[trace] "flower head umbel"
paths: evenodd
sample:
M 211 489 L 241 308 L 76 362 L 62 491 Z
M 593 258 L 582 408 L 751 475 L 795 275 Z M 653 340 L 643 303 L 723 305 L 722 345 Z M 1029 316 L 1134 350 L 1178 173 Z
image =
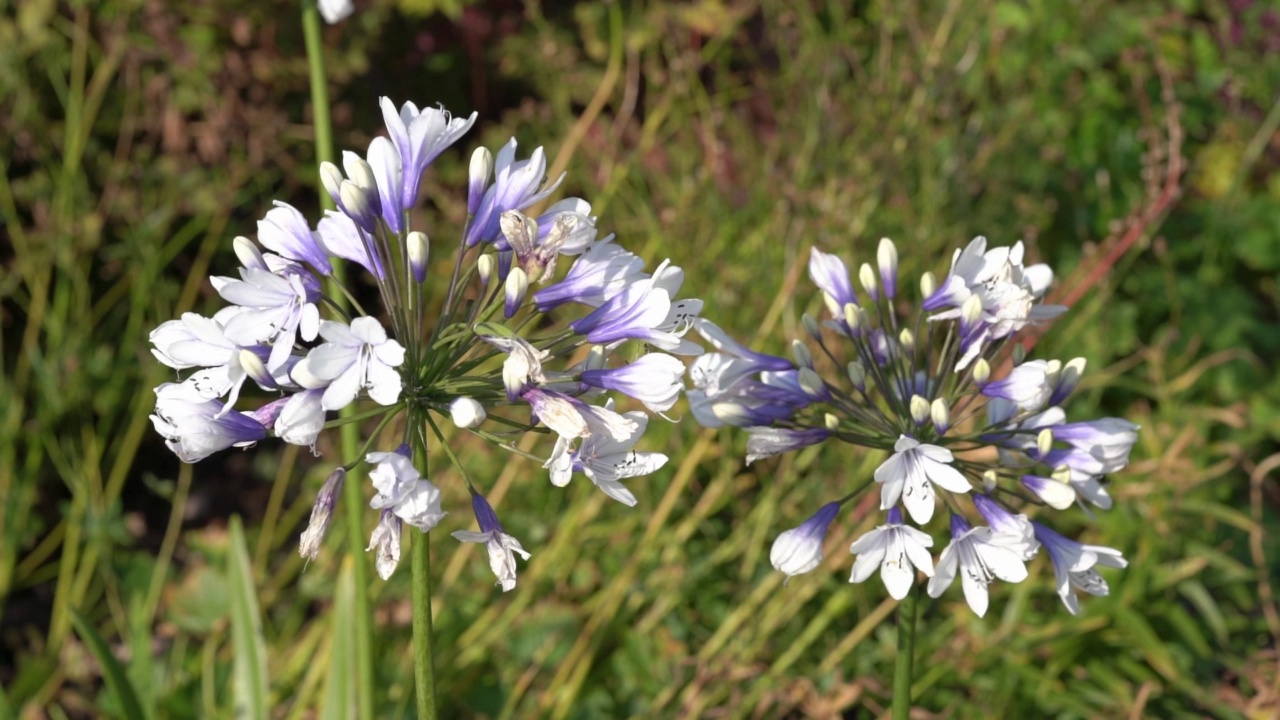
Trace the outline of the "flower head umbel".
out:
M 832 441 L 862 446 L 886 454 L 872 474 L 830 491 L 843 499 L 823 506 L 809 521 L 778 536 L 770 560 L 789 577 L 815 568 L 821 558 L 821 539 L 839 507 L 877 484 L 884 522 L 854 542 L 853 582 L 862 582 L 879 569 L 889 594 L 900 599 L 909 592 L 918 571 L 929 577 L 928 593 L 938 597 L 958 574 L 966 601 L 977 615 L 985 614 L 992 581 L 1019 582 L 1027 576 L 1025 563 L 1046 546 L 1058 574 L 1060 593 L 1071 612 L 1078 611 L 1072 586 L 1098 596 L 1108 590 L 1094 566 L 1124 567 L 1118 551 L 1070 542 L 1027 517 L 1027 510 L 1066 510 L 1075 505 L 1111 506 L 1103 478 L 1126 467 L 1139 427 L 1121 418 L 1069 419 L 1064 405 L 1083 376 L 1084 360 L 1027 359 L 1012 344 L 1020 330 L 1065 313 L 1065 308 L 1042 303 L 1054 275 L 1047 265 L 1024 265 L 1025 246 L 991 247 L 980 237 L 953 256 L 950 270 L 940 285 L 929 272 L 921 278 L 918 308 L 911 312 L 899 276 L 899 255 L 891 240 L 880 240 L 873 264 L 849 265 L 839 255 L 812 248 L 806 268 L 830 318 L 802 318 L 808 342 L 793 341 L 789 358 L 746 348 L 705 317 L 690 323 L 713 350 L 697 358 L 690 367 L 691 388 L 686 392 L 694 419 L 708 427 L 738 426 L 747 429 L 747 463 L 812 446 L 832 447 Z M 951 540 L 935 564 L 928 550 L 935 542 L 926 529 L 940 504 L 949 509 Z
M 525 212 L 553 194 L 562 178 L 547 178 L 547 160 L 541 148 L 520 159 L 514 138 L 495 153 L 480 147 L 471 155 L 465 227 L 425 228 L 415 213 L 424 173 L 470 129 L 476 116 L 454 116 L 442 108 L 380 99 L 385 131 L 362 152 L 344 151 L 340 165 L 322 163 L 319 180 L 338 209 L 310 219 L 296 207 L 277 201 L 257 224 L 257 241 L 238 236 L 232 243 L 241 268 L 210 279 L 226 306 L 208 318 L 192 312 L 158 326 L 150 335 L 154 357 L 183 376 L 156 388 L 155 428 L 182 462 L 194 462 L 232 447 L 247 447 L 272 437 L 324 452 L 323 432 L 338 411 L 357 404 L 372 433 L 359 457 L 343 458 L 321 489 L 298 550 L 309 560 L 316 560 L 344 483 L 368 482 L 377 519 L 368 547 L 384 579 L 398 566 L 403 531 L 427 532 L 445 520 L 444 494 L 425 473 L 427 454 L 460 463 L 445 442 L 439 419 L 448 418 L 456 433 L 514 451 L 518 434 L 549 429 L 558 439 L 541 452 L 557 486 L 581 472 L 608 496 L 630 506 L 639 503 L 627 481 L 657 471 L 668 456 L 639 449 L 651 415 L 669 411 L 684 388 L 685 363 L 677 355 L 699 355 L 703 349 L 685 336 L 701 310 L 701 300 L 682 296 L 683 270 L 666 260 L 647 273 L 645 261 L 609 235 L 600 240 L 590 203 L 578 197 L 555 201 L 534 217 Z M 528 556 L 502 525 L 471 479 L 465 476 L 481 531 L 456 533 L 461 540 L 488 544 L 493 569 L 505 591 L 515 587 L 515 554 Z M 362 269 L 380 304 L 371 305 L 364 286 L 343 287 L 336 268 Z M 319 7 L 331 23 L 351 13 L 351 4 L 334 0 Z M 429 239 L 453 238 L 449 251 L 432 253 Z M 625 411 L 614 410 L 614 399 L 634 404 Z

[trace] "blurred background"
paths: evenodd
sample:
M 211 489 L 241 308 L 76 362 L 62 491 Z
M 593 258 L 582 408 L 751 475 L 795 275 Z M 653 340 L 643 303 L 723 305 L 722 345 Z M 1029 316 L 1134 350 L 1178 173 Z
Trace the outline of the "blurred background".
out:
M 778 354 L 820 303 L 802 268 L 814 243 L 855 263 L 871 259 L 880 236 L 896 239 L 907 278 L 946 270 L 950 252 L 980 233 L 998 245 L 1024 239 L 1032 259 L 1053 264 L 1068 314 L 1037 342 L 1034 356 L 1089 359 L 1074 415 L 1122 415 L 1144 426 L 1130 469 L 1110 479 L 1116 507 L 1092 520 L 1077 511 L 1057 516 L 1065 534 L 1123 550 L 1130 568 L 1108 574 L 1112 595 L 1086 600 L 1079 618 L 1062 609 L 1044 556 L 1020 586 L 996 586 L 987 619 L 973 617 L 957 589 L 923 606 L 917 663 L 917 717 L 1280 717 L 1280 489 L 1280 398 L 1277 278 L 1280 246 L 1280 9 L 1253 0 L 997 1 L 697 0 L 683 3 L 509 0 L 356 0 L 356 14 L 324 32 L 338 147 L 362 150 L 380 129 L 379 95 L 481 115 L 477 127 L 429 171 L 420 211 L 436 243 L 452 244 L 464 216 L 467 154 L 478 144 L 544 145 L 567 194 L 589 198 L 600 223 L 644 255 L 685 267 L 687 295 L 706 299 L 708 317 Z M 0 718 L 122 717 L 121 672 L 149 718 L 233 717 L 243 647 L 258 648 L 273 718 L 347 717 L 351 687 L 351 572 L 337 525 L 319 559 L 304 569 L 295 544 L 335 451 L 322 458 L 273 442 L 182 467 L 150 428 L 151 388 L 172 376 L 148 354 L 147 331 L 186 309 L 209 313 L 218 303 L 206 277 L 235 267 L 231 246 L 279 198 L 318 218 L 306 61 L 297 4 L 282 1 L 0 0 L 0 688 Z M 862 505 L 832 526 L 824 566 L 784 587 L 767 562 L 771 539 L 870 473 L 881 458 L 832 445 L 744 467 L 742 433 L 699 430 L 691 420 L 653 426 L 646 443 L 673 456 L 664 471 L 631 484 L 640 506 L 614 504 L 585 482 L 554 489 L 540 467 L 477 443 L 460 448 L 502 515 L 533 553 L 515 592 L 500 594 L 480 552 L 444 538 L 433 544 L 443 718 L 876 717 L 885 713 L 893 668 L 893 603 L 878 584 L 850 586 L 848 543 L 876 522 Z M 407 717 L 413 708 L 407 566 L 388 582 L 374 581 L 377 717 Z M 445 469 L 435 476 L 454 512 L 441 529 L 471 527 L 462 484 Z M 257 605 L 261 626 L 237 624 L 235 612 Z

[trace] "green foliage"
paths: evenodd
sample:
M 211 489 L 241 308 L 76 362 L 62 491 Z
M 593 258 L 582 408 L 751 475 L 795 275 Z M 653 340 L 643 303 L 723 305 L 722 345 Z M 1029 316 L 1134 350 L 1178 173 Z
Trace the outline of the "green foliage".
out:
M 707 0 L 689 3 L 411 3 L 430 18 L 387 0 L 326 31 L 339 147 L 363 148 L 379 126 L 377 94 L 483 114 L 467 143 L 545 145 L 567 193 L 590 198 L 602 224 L 648 255 L 673 259 L 717 323 L 775 353 L 820 306 L 798 263 L 813 243 L 861 263 L 884 235 L 899 242 L 905 279 L 945 270 L 950 250 L 982 232 L 1000 244 L 1024 237 L 1033 256 L 1053 264 L 1066 291 L 1083 283 L 1134 210 L 1152 199 L 1174 109 L 1188 165 L 1179 200 L 1034 348 L 1038 357 L 1086 356 L 1090 368 L 1072 411 L 1126 416 L 1144 426 L 1132 469 L 1111 479 L 1117 507 L 1095 519 L 1063 512 L 1063 532 L 1123 550 L 1132 563 L 1076 619 L 1060 608 L 1045 558 L 1023 585 L 996 589 L 987 618 L 973 618 L 956 592 L 922 605 L 915 693 L 921 708 L 966 717 L 1262 717 L 1277 704 L 1273 589 L 1280 549 L 1274 463 L 1280 431 L 1277 312 L 1280 57 L 1267 3 L 968 0 L 946 3 Z M 206 275 L 233 267 L 229 237 L 249 233 L 274 197 L 316 214 L 306 71 L 296 6 L 231 0 L 216 4 L 29 0 L 0 15 L 0 166 L 0 398 L 0 714 L 130 715 L 133 704 L 158 717 L 349 717 L 355 694 L 352 610 L 357 591 L 374 595 L 378 717 L 408 717 L 412 703 L 407 565 L 389 582 L 356 589 L 335 528 L 320 558 L 305 569 L 293 546 L 336 449 L 322 444 L 320 460 L 272 445 L 181 468 L 149 429 L 150 388 L 170 377 L 146 352 L 146 333 L 165 318 L 212 307 Z M 873 469 L 879 458 L 825 446 L 744 468 L 740 434 L 698 430 L 690 418 L 652 429 L 648 444 L 673 456 L 667 471 L 632 485 L 641 505 L 628 510 L 584 484 L 554 489 L 536 464 L 457 437 L 457 452 L 533 556 L 510 595 L 495 590 L 481 550 L 446 537 L 470 521 L 459 477 L 442 463 L 434 475 L 453 510 L 435 541 L 437 668 L 445 717 L 873 716 L 886 708 L 894 654 L 893 605 L 876 586 L 849 586 L 847 545 L 875 522 L 866 505 L 836 521 L 823 567 L 784 586 L 766 560 L 771 539 Z M 426 219 L 459 227 L 467 157 L 460 149 L 439 159 L 424 184 Z

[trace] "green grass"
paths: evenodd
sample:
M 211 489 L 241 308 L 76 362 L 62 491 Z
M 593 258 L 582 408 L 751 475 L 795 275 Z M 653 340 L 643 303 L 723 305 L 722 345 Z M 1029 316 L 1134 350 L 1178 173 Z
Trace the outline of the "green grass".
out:
M 686 4 L 638 3 L 602 4 L 475 3 L 462 21 L 402 15 L 388 3 L 365 4 L 350 22 L 327 30 L 338 147 L 363 148 L 377 128 L 376 95 L 484 112 L 464 149 L 516 137 L 569 172 L 564 191 L 591 199 L 602 225 L 650 258 L 671 257 L 717 323 L 779 353 L 819 303 L 798 262 L 812 243 L 867 261 L 881 235 L 897 240 L 906 276 L 944 271 L 950 249 L 981 233 L 1000 243 L 1025 238 L 1034 256 L 1056 266 L 1063 291 L 1087 290 L 1034 350 L 1041 357 L 1087 356 L 1090 371 L 1072 410 L 1125 416 L 1144 426 L 1131 469 L 1111 479 L 1117 506 L 1094 521 L 1064 513 L 1065 530 L 1124 551 L 1132 564 L 1076 619 L 1060 608 L 1045 558 L 1035 561 L 1029 582 L 996 590 L 987 619 L 974 619 L 956 592 L 922 603 L 915 692 L 918 707 L 965 717 L 1267 717 L 1280 701 L 1276 604 L 1280 382 L 1270 370 L 1279 345 L 1276 274 L 1280 267 L 1279 59 L 1262 3 L 1233 15 L 1225 2 L 863 2 L 704 1 Z M 111 1 L 92 7 L 36 0 L 0 6 L 0 128 L 8 138 L 0 153 L 0 359 L 0 716 L 132 717 L 130 695 L 146 717 L 231 717 L 243 696 L 275 718 L 347 717 L 355 702 L 352 570 L 335 527 L 320 559 L 304 569 L 294 543 L 336 450 L 328 439 L 322 460 L 272 443 L 181 468 L 150 429 L 151 388 L 170 376 L 147 352 L 146 332 L 164 319 L 216 304 L 206 276 L 233 267 L 229 238 L 251 231 L 274 197 L 317 215 L 305 61 L 295 5 L 228 1 L 214 7 Z M 667 469 L 632 486 L 641 504 L 628 510 L 582 482 L 557 490 L 537 465 L 460 438 L 456 447 L 510 528 L 533 554 L 512 594 L 497 592 L 481 553 L 446 536 L 470 523 L 463 483 L 441 460 L 434 475 L 453 511 L 432 544 L 442 717 L 876 717 L 886 710 L 894 655 L 893 604 L 876 585 L 849 586 L 847 545 L 875 519 L 845 516 L 833 527 L 823 568 L 783 586 L 766 559 L 770 540 L 876 466 L 877 456 L 828 446 L 744 468 L 742 434 L 701 430 L 689 419 L 652 428 L 646 445 L 673 455 Z M 373 581 L 377 717 L 409 717 L 413 706 L 408 561 L 390 582 Z M 1171 146 L 1188 162 L 1177 203 L 1139 227 L 1134 246 L 1098 280 L 1086 280 L 1160 179 Z M 467 154 L 459 149 L 435 163 L 420 213 L 444 243 L 462 219 Z M 247 661 L 265 667 L 265 699 L 242 682 Z

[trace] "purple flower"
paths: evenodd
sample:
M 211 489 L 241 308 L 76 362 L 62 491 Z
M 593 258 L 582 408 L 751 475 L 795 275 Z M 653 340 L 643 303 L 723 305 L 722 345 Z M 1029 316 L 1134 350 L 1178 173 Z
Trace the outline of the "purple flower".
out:
M 832 502 L 824 505 L 812 516 L 799 526 L 782 532 L 774 542 L 771 549 L 770 560 L 775 569 L 786 574 L 788 578 L 809 572 L 818 566 L 823 558 L 823 541 L 831 523 L 838 514 L 840 503 Z

